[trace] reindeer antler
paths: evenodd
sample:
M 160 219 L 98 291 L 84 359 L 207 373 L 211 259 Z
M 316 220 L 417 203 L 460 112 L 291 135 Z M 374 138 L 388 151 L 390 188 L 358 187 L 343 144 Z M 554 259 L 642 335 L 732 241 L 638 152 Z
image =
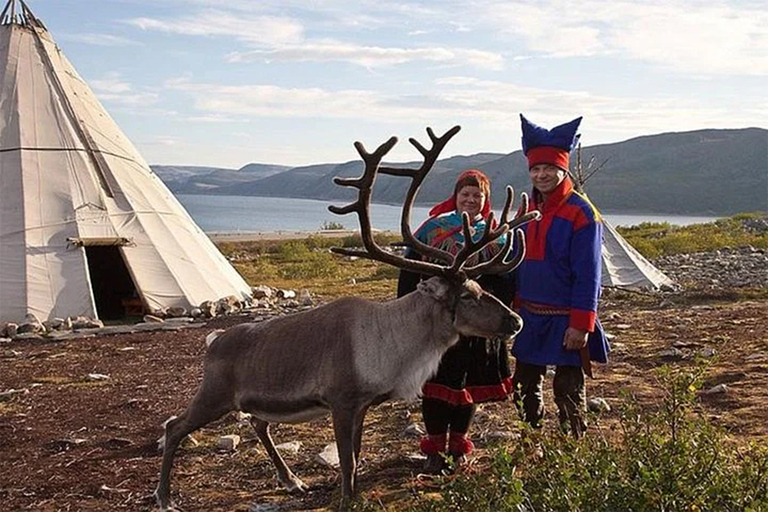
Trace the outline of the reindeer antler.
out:
M 448 141 L 460 130 L 460 126 L 455 126 L 439 138 L 429 127 L 427 131 L 433 146 L 428 150 L 412 137 L 409 141 L 425 158 L 419 169 L 380 167 L 382 159 L 399 140 L 394 136 L 371 153 L 367 153 L 361 141 L 353 143 L 365 165 L 363 175 L 357 178 L 333 178 L 336 184 L 357 188 L 359 192 L 356 201 L 343 207 L 329 206 L 330 212 L 341 215 L 354 212 L 358 215 L 364 250 L 337 248 L 330 249 L 335 253 L 381 261 L 402 269 L 425 274 L 464 279 L 484 273 L 501 273 L 511 270 L 521 261 L 524 254 L 524 242 L 521 230 L 517 230 L 516 256 L 510 261 L 505 261 L 512 244 L 510 236 L 503 249 L 490 261 L 464 269 L 464 265 L 471 256 L 513 229 L 537 217 L 539 212 L 525 213 L 528 206 L 527 196 L 523 193 L 523 206 L 516 217 L 510 222 L 508 217 L 512 202 L 512 188 L 507 188 L 507 199 L 502 215 L 502 221 L 498 228 L 492 228 L 493 214 L 489 217 L 486 230 L 477 242 L 472 240 L 469 215 L 463 214 L 462 219 L 465 244 L 455 256 L 448 252 L 423 243 L 414 236 L 410 227 L 410 215 L 416 195 L 424 179 L 433 166 Z M 413 260 L 385 251 L 374 240 L 370 218 L 370 202 L 376 177 L 379 172 L 390 175 L 410 177 L 412 181 L 406 195 L 401 218 L 401 232 L 404 241 L 422 255 L 445 264 Z

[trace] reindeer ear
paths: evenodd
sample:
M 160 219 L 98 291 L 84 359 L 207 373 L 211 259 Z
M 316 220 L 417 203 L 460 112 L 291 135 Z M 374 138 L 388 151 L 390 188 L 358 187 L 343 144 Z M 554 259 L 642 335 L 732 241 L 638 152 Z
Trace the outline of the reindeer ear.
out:
M 425 281 L 419 282 L 417 289 L 421 292 L 440 301 L 445 300 L 449 293 L 450 285 L 446 280 L 439 277 L 433 277 Z

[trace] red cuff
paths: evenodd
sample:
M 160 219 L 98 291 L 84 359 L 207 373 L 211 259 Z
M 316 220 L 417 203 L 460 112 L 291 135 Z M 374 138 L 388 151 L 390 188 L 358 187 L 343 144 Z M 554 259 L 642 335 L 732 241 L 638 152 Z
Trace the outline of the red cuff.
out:
M 569 326 L 587 332 L 593 332 L 594 330 L 596 319 L 596 312 L 571 308 L 570 313 Z

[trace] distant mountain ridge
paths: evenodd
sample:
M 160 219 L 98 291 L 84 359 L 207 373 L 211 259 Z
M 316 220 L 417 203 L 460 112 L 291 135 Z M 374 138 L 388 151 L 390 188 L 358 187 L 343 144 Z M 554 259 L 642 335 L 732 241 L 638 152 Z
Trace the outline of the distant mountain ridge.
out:
M 587 181 L 585 189 L 592 201 L 603 211 L 613 213 L 647 213 L 689 215 L 731 215 L 739 212 L 768 211 L 768 130 L 760 128 L 711 129 L 644 136 L 617 143 L 584 147 L 581 154 L 584 167 L 592 160 L 597 166 L 605 161 L 604 167 Z M 188 166 L 151 166 L 175 194 L 206 194 L 278 197 L 341 201 L 354 199 L 354 191 L 334 184 L 331 178 L 359 176 L 362 171 L 362 160 L 296 167 L 262 164 L 249 164 L 239 170 Z M 513 185 L 517 194 L 530 189 L 526 160 L 521 150 L 509 154 L 481 153 L 438 160 L 420 190 L 417 200 L 418 204 L 432 204 L 450 195 L 455 178 L 464 169 L 477 168 L 488 174 L 494 184 L 493 203 L 498 210 L 504 201 L 504 185 Z M 382 175 L 378 177 L 373 198 L 375 202 L 397 204 L 402 202 L 409 183 L 407 179 Z M 421 161 L 386 165 L 409 167 L 419 167 Z M 372 143 L 368 150 L 376 149 Z

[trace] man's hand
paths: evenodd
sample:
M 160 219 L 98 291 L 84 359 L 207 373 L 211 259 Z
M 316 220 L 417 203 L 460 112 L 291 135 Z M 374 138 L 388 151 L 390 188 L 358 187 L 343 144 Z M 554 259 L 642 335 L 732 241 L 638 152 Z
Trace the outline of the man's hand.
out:
M 565 333 L 563 347 L 567 350 L 579 350 L 587 345 L 588 332 L 569 327 Z

